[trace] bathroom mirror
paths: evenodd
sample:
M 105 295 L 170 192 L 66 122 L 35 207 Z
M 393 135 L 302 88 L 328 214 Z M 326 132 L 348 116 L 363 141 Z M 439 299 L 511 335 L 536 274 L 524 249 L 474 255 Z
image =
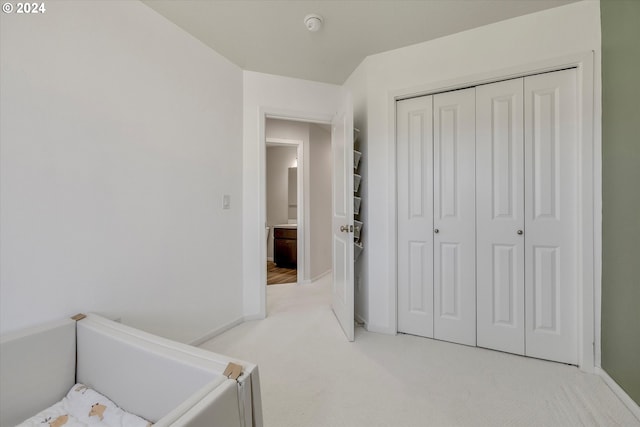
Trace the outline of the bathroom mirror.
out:
M 288 170 L 288 218 L 290 223 L 295 221 L 297 218 L 297 167 L 289 167 Z

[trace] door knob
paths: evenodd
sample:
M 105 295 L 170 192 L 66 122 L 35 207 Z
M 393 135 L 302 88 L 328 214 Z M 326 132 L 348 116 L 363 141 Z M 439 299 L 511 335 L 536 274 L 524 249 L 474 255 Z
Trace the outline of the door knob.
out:
M 523 233 L 523 230 L 517 230 L 517 234 L 520 235 L 524 234 Z
M 343 232 L 349 232 L 349 226 L 347 225 L 342 225 L 344 226 L 340 226 L 340 231 Z
M 439 229 L 434 229 L 434 233 L 438 234 L 439 233 Z

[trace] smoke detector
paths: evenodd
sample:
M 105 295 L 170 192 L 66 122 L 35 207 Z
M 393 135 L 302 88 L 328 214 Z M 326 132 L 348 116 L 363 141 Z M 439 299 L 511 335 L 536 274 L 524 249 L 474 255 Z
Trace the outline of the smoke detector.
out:
M 307 28 L 310 32 L 314 32 L 318 31 L 322 27 L 323 21 L 323 17 L 317 14 L 308 14 L 310 15 L 306 15 L 304 19 L 304 23 Z

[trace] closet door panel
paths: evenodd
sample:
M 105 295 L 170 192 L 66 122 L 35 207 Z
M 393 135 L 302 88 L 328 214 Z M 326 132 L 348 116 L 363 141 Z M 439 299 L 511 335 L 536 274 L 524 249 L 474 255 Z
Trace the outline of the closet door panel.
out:
M 526 271 L 526 355 L 577 365 L 577 286 L 578 232 L 577 213 L 578 175 L 576 69 L 525 77 L 525 194 L 527 202 L 526 209 L 525 265 Z
M 397 184 L 398 247 L 397 251 L 398 275 L 398 331 L 433 338 L 433 125 L 432 95 L 397 102 Z
M 470 345 L 476 345 L 475 242 L 475 88 L 466 89 L 434 95 L 434 306 L 434 338 Z
M 524 310 L 524 235 L 518 233 L 524 230 L 523 90 L 524 80 L 520 78 L 476 87 L 476 166 L 477 244 L 477 345 L 483 347 L 519 354 L 525 354 Z

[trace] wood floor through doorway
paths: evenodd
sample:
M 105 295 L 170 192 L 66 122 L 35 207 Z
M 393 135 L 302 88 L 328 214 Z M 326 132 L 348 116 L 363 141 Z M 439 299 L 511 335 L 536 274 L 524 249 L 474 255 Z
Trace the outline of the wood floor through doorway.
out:
M 294 269 L 278 267 L 274 262 L 267 261 L 267 285 L 293 283 L 297 283 L 297 269 Z

